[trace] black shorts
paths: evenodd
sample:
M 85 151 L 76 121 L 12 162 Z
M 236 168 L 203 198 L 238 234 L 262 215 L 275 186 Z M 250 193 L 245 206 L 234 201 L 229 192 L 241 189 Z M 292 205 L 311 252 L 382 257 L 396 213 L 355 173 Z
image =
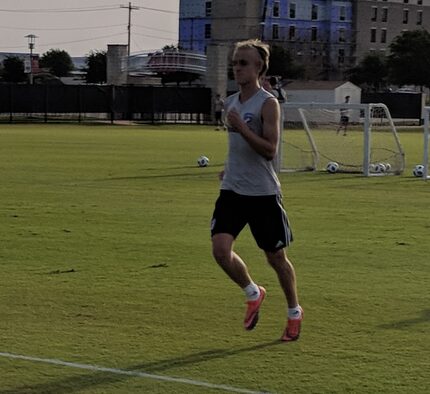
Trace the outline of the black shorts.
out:
M 341 120 L 340 118 L 342 124 L 348 124 L 349 120 L 349 117 L 347 116 L 341 116 Z
M 215 114 L 215 120 L 220 121 L 222 117 L 222 112 L 220 111 L 216 111 Z
M 257 196 L 247 196 L 241 195 L 229 190 L 221 190 L 220 195 L 216 202 L 211 224 L 211 235 L 222 233 L 227 233 L 232 235 L 236 239 L 243 228 L 248 223 L 259 248 L 265 251 L 274 252 L 289 245 L 293 238 L 287 215 L 282 203 L 282 199 L 280 195 Z

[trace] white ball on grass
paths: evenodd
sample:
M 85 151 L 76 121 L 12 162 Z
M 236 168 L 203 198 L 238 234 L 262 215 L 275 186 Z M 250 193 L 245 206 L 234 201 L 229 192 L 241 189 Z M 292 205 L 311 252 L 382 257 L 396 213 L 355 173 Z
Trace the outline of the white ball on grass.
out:
M 386 171 L 386 167 L 384 163 L 377 163 L 375 166 L 375 172 L 378 173 L 385 173 Z
M 207 167 L 209 164 L 209 158 L 203 155 L 198 158 L 197 163 L 199 167 Z
M 422 177 L 424 173 L 424 166 L 420 164 L 418 165 L 416 165 L 413 170 L 413 175 L 416 177 Z
M 330 173 L 336 173 L 339 169 L 339 164 L 335 162 L 329 162 L 326 167 L 326 170 Z

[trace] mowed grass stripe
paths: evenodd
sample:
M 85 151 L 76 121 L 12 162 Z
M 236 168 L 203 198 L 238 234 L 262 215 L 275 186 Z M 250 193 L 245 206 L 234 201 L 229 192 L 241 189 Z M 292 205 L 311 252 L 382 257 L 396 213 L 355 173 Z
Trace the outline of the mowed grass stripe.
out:
M 285 303 L 276 278 L 246 228 L 239 238 L 235 247 L 248 264 L 254 279 L 269 290 L 258 328 L 249 334 L 242 329 L 244 302 L 242 291 L 228 280 L 212 259 L 209 232 L 210 219 L 219 187 L 217 176 L 226 156 L 226 134 L 203 126 L 155 126 L 3 125 L 0 131 L 0 241 L 0 337 L 2 351 L 20 355 L 44 355 L 47 359 L 70 360 L 83 364 L 119 366 L 156 375 L 176 376 L 269 392 L 349 392 L 424 393 L 429 385 L 428 366 L 429 295 L 428 290 L 430 264 L 427 245 L 430 226 L 428 211 L 429 183 L 413 178 L 410 170 L 422 159 L 422 132 L 401 133 L 400 138 L 406 152 L 407 170 L 403 176 L 369 178 L 345 174 L 281 174 L 285 203 L 296 238 L 288 253 L 297 270 L 300 297 L 306 316 L 300 341 L 286 346 L 277 342 L 285 325 Z M 1 363 L 0 393 L 79 392 L 95 394 L 155 392 L 200 393 L 203 389 L 117 375 L 87 373 L 82 377 L 72 370 L 5 359 Z M 211 159 L 209 168 L 197 168 L 196 159 L 203 153 Z

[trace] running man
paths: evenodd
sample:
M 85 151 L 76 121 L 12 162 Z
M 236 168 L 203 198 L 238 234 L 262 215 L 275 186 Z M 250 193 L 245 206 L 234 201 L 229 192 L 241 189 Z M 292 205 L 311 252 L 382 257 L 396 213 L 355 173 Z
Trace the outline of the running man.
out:
M 236 43 L 233 55 L 233 70 L 236 82 L 239 86 L 239 92 L 225 99 L 226 124 L 228 128 L 229 148 L 225 169 L 220 173 L 221 185 L 220 194 L 216 202 L 211 224 L 212 248 L 215 260 L 231 279 L 244 290 L 247 301 L 247 307 L 244 323 L 245 330 L 253 330 L 258 322 L 260 307 L 266 296 L 265 288 L 256 284 L 251 277 L 245 263 L 238 254 L 233 251 L 234 241 L 247 223 L 259 248 L 263 250 L 269 263 L 276 273 L 288 303 L 287 324 L 281 338 L 284 341 L 294 341 L 299 338 L 303 312 L 298 300 L 295 271 L 284 250 L 293 239 L 286 212 L 282 204 L 281 187 L 273 164 L 279 141 L 279 130 L 280 108 L 276 98 L 260 86 L 259 79 L 267 71 L 269 60 L 269 47 L 257 39 Z
M 339 134 L 340 130 L 343 129 L 343 135 L 346 136 L 347 134 L 347 129 L 349 122 L 350 111 L 346 108 L 341 108 L 340 111 L 340 121 L 339 125 L 337 129 L 337 134 Z M 345 96 L 345 102 L 343 103 L 348 104 L 349 102 L 350 96 Z

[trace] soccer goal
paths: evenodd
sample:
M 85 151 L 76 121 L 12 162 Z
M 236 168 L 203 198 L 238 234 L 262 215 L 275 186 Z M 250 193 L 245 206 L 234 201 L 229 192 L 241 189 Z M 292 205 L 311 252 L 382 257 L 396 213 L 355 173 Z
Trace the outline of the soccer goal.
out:
M 429 147 L 430 133 L 430 107 L 425 107 L 424 110 L 424 142 L 423 165 L 423 178 L 424 180 L 428 180 L 430 179 L 429 168 L 429 153 L 430 145 Z
M 405 167 L 404 152 L 400 143 L 394 122 L 387 107 L 383 104 L 346 104 L 318 103 L 286 103 L 282 105 L 284 122 L 278 160 L 280 172 L 301 171 L 325 171 L 329 165 L 334 163 L 336 171 L 350 173 L 362 173 L 366 176 L 389 174 L 401 174 Z

